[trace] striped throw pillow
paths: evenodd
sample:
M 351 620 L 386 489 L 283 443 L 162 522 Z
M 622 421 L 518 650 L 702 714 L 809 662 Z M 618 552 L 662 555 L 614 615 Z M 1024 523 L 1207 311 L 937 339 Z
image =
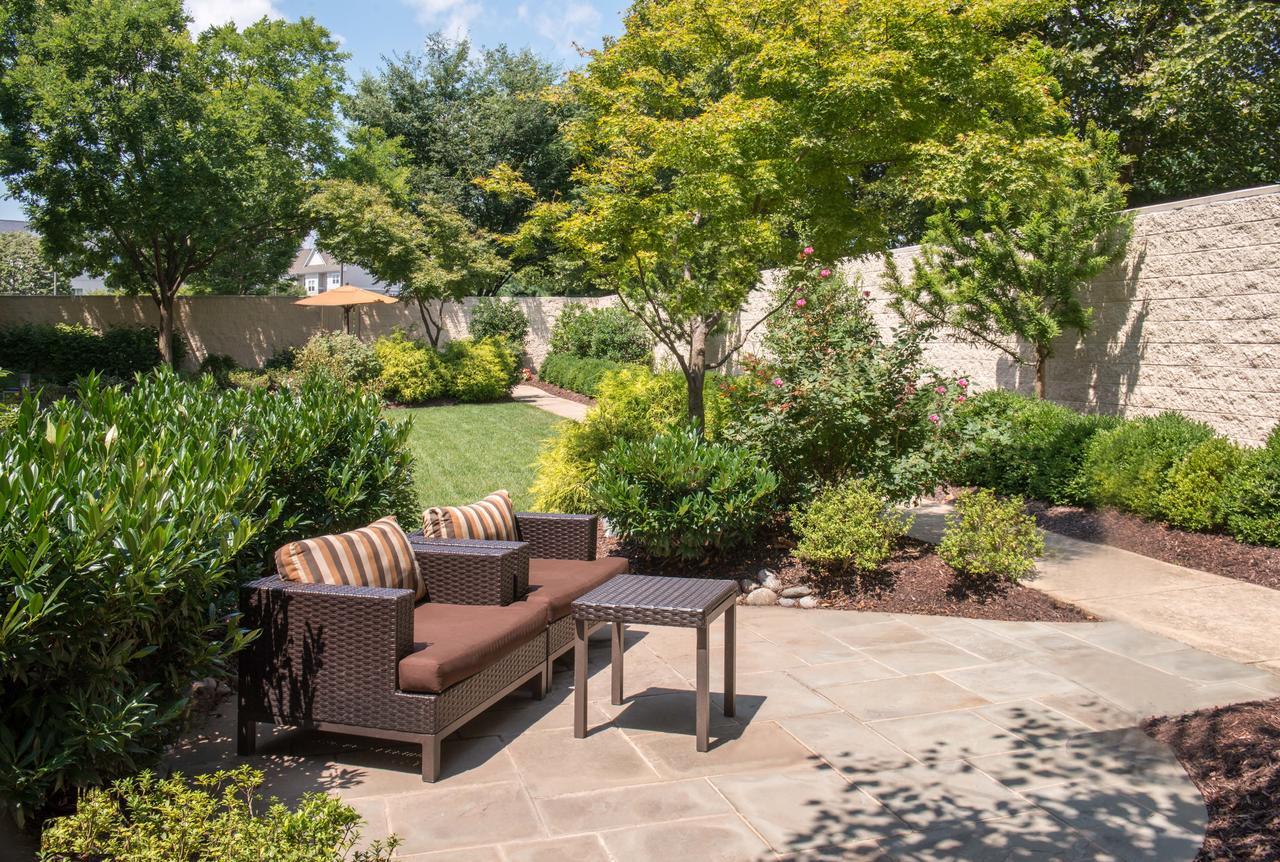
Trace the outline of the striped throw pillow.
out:
M 419 573 L 416 559 L 407 537 L 393 516 L 387 516 L 366 527 L 342 534 L 330 535 L 288 543 L 277 551 L 275 556 L 278 573 L 285 579 L 307 583 L 412 589 L 419 600 L 425 596 L 425 584 Z
M 498 490 L 476 503 L 457 507 L 431 507 L 424 512 L 423 530 L 425 538 L 451 538 L 512 541 L 518 540 L 514 509 L 507 490 Z

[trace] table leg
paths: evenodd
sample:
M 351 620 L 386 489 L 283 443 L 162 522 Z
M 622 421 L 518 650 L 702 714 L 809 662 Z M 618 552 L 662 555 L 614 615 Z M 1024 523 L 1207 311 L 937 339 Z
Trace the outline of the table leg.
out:
M 736 609 L 735 605 L 729 605 L 724 614 L 724 714 L 728 716 L 734 716 L 736 712 L 735 698 L 736 690 Z
M 585 738 L 587 721 L 587 665 L 588 655 L 587 646 L 588 624 L 586 620 L 575 620 L 574 673 L 574 738 Z
M 696 738 L 697 752 L 707 752 L 709 745 L 709 659 L 708 630 L 705 624 L 697 627 L 696 674 Z
M 611 701 L 613 705 L 621 705 L 623 701 L 623 683 L 624 664 L 623 653 L 625 626 L 622 622 L 614 622 L 612 627 L 611 648 L 611 680 L 612 684 Z

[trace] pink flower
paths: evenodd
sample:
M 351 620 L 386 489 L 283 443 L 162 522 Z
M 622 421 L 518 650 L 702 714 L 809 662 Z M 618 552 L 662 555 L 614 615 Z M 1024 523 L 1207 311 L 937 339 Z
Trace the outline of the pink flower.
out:
M 820 271 L 819 276 L 824 279 L 829 277 L 831 274 L 831 269 L 825 268 Z
M 772 381 L 772 384 L 777 387 L 780 387 L 784 385 L 784 381 L 779 377 L 775 377 Z
M 807 257 L 812 255 L 814 252 L 814 248 L 811 246 L 806 246 L 803 250 L 803 254 Z
M 931 423 L 937 424 L 941 421 L 937 414 L 930 414 L 928 418 Z
M 863 295 L 866 299 L 871 297 L 871 291 L 867 290 L 863 290 Z
M 939 386 L 934 389 L 937 394 L 946 394 L 946 386 Z
M 963 388 L 967 387 L 969 385 L 967 379 L 961 378 L 956 381 L 957 385 Z
M 958 403 L 962 403 L 966 401 L 966 396 L 962 395 L 959 395 L 956 400 Z
M 807 301 L 802 297 L 796 299 L 795 304 L 796 308 L 801 308 L 806 307 Z

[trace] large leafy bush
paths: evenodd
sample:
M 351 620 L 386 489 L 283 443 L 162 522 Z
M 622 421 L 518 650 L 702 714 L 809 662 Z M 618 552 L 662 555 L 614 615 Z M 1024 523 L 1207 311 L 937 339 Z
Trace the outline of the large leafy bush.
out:
M 479 402 L 496 400 L 507 396 L 518 379 L 518 357 L 509 343 L 502 339 L 491 338 L 481 341 L 462 339 L 450 342 L 445 350 L 445 359 L 449 367 L 451 395 L 462 402 Z
M 294 360 L 294 368 L 303 378 L 324 375 L 348 387 L 375 389 L 381 368 L 373 347 L 353 335 L 335 331 L 318 333 L 312 336 L 298 352 Z
M 934 488 L 943 477 L 950 448 L 941 430 L 949 426 L 954 406 L 968 391 L 962 382 L 942 376 L 923 361 L 923 332 L 905 324 L 889 339 L 883 338 L 863 295 L 838 278 L 824 276 L 806 268 L 794 268 L 777 296 L 797 290 L 793 304 L 772 317 L 764 343 L 769 360 L 745 359 L 744 374 L 721 383 L 731 402 L 726 438 L 762 453 L 783 482 L 784 495 L 791 501 L 804 501 L 826 484 L 856 477 L 869 480 L 892 500 L 903 500 Z
M 522 351 L 529 328 L 529 321 L 519 304 L 513 301 L 505 301 L 487 296 L 479 300 L 471 311 L 469 323 L 469 336 L 476 340 L 482 340 L 490 338 L 502 338 L 511 343 L 518 353 Z
M 561 312 L 553 326 L 550 339 L 551 353 L 618 362 L 648 364 L 653 346 L 653 337 L 639 320 L 624 309 L 616 307 L 589 308 L 579 303 L 569 303 Z
M 1214 436 L 1211 427 L 1169 411 L 1154 417 L 1147 417 L 1125 422 L 1092 438 L 1080 470 L 1081 489 L 1088 501 L 1098 505 L 1109 505 L 1150 518 L 1157 518 L 1161 515 L 1160 500 L 1168 472 L 1194 448 Z
M 135 374 L 148 371 L 162 364 L 157 330 L 149 327 L 115 327 L 99 332 L 83 324 L 30 324 L 0 329 L 0 365 L 13 370 L 33 373 L 54 383 L 64 385 L 79 376 L 95 372 L 121 379 L 131 379 Z M 175 339 L 175 360 L 180 362 L 184 354 L 182 340 Z
M 1224 514 L 1227 527 L 1233 537 L 1243 542 L 1280 547 L 1280 425 L 1271 433 L 1264 447 L 1248 452 L 1238 467 L 1229 475 L 1224 492 Z
M 380 365 L 379 387 L 385 397 L 403 404 L 418 404 L 443 396 L 448 390 L 450 383 L 448 368 L 438 353 L 427 344 L 409 339 L 402 331 L 391 336 L 380 338 L 374 343 L 374 351 Z
M 246 639 L 231 612 L 238 583 L 262 573 L 272 550 L 289 539 L 354 528 L 389 513 L 412 518 L 415 510 L 406 427 L 387 424 L 376 398 L 352 393 L 321 377 L 291 391 L 219 390 L 209 377 L 186 383 L 167 371 L 144 377 L 128 391 L 86 379 L 75 401 L 63 400 L 42 411 L 32 397 L 23 402 L 14 430 L 0 437 L 0 588 L 6 607 L 0 638 L 0 796 L 21 818 L 37 813 L 51 800 L 64 801 L 79 787 L 99 785 L 144 766 L 182 726 L 191 681 L 227 672 L 227 661 Z
M 1081 502 L 1077 479 L 1089 443 L 1096 433 L 1116 427 L 1120 419 L 1081 414 L 1063 406 L 998 389 L 970 398 L 957 409 L 955 427 L 964 429 L 952 467 L 951 480 L 959 484 L 986 487 L 1005 495 L 1015 494 L 1063 505 Z
M 565 423 L 557 434 L 548 440 L 539 454 L 535 479 L 530 489 L 536 510 L 550 512 L 589 512 L 593 503 L 590 492 L 599 463 L 612 446 L 621 441 L 644 441 L 661 432 L 683 427 L 686 420 L 686 393 L 683 376 L 677 372 L 654 373 L 641 366 L 630 366 L 625 369 L 607 374 L 599 386 L 595 404 L 581 422 Z M 706 389 L 707 435 L 714 439 L 723 425 L 725 404 L 712 385 Z
M 641 441 L 621 441 L 603 459 L 591 491 L 597 510 L 624 539 L 632 540 L 653 557 L 698 560 L 747 544 L 770 516 L 778 481 L 757 455 L 739 447 L 707 441 L 692 430 L 675 430 Z
M 391 859 L 398 840 L 375 841 L 366 850 L 355 850 L 362 820 L 355 810 L 335 797 L 319 792 L 304 794 L 295 810 L 274 799 L 265 804 L 257 792 L 263 780 L 262 773 L 247 766 L 198 776 L 189 781 L 179 775 L 161 780 L 148 772 L 116 782 L 110 789 L 91 790 L 80 800 L 76 813 L 50 821 L 42 836 L 42 859 L 54 862 L 109 859 L 113 862 L 264 862 L 383 862 Z
M 628 364 L 604 359 L 583 358 L 568 354 L 558 354 L 552 353 L 545 359 L 540 374 L 542 380 L 559 387 L 593 397 L 598 394 L 601 383 L 608 374 L 627 368 Z
M 1000 498 L 991 491 L 984 489 L 962 495 L 957 502 L 954 513 L 947 515 L 943 536 L 938 548 L 939 556 L 955 570 L 963 587 L 970 589 L 987 587 L 1002 581 L 1017 582 L 1035 570 L 1035 559 L 1044 553 L 1044 537 L 1032 517 L 1023 512 L 1023 500 L 1019 497 Z
M 912 519 L 892 511 L 874 488 L 861 480 L 853 479 L 823 490 L 792 518 L 792 527 L 798 539 L 795 556 L 805 562 L 823 568 L 837 575 L 870 573 L 879 568 L 892 554 L 895 544 L 909 529 Z
M 1226 487 L 1231 475 L 1244 460 L 1244 450 L 1229 440 L 1215 437 L 1201 443 L 1190 450 L 1167 474 L 1165 485 L 1159 496 L 1158 505 L 1162 516 L 1171 525 L 1189 530 L 1210 531 L 1221 529 L 1225 524 Z

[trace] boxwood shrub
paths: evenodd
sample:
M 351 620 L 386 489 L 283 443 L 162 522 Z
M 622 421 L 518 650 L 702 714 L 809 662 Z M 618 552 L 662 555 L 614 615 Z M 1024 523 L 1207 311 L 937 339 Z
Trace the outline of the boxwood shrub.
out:
M 1271 433 L 1264 447 L 1247 452 L 1240 464 L 1228 477 L 1224 491 L 1223 512 L 1227 528 L 1233 537 L 1242 542 L 1280 547 L 1280 424 Z
M 1192 531 L 1217 531 L 1226 524 L 1226 490 L 1232 473 L 1240 466 L 1246 451 L 1227 439 L 1215 437 L 1201 443 L 1190 450 L 1168 473 L 1158 503 L 1162 517 L 1173 526 Z
M 599 393 L 600 385 L 607 374 L 627 368 L 629 364 L 605 359 L 584 358 L 566 354 L 558 354 L 552 353 L 545 359 L 540 372 L 541 379 L 550 384 L 594 398 Z
M 449 370 L 441 356 L 426 343 L 410 339 L 401 331 L 391 336 L 380 338 L 374 343 L 374 351 L 380 365 L 379 383 L 383 395 L 390 400 L 407 405 L 419 404 L 446 395 L 450 385 Z
M 1088 500 L 1096 505 L 1109 505 L 1149 518 L 1159 518 L 1162 512 L 1160 501 L 1169 471 L 1193 449 L 1215 435 L 1210 427 L 1173 412 L 1167 412 L 1156 416 L 1127 421 L 1110 430 L 1095 435 L 1089 445 L 1080 472 L 1081 489 Z
M 444 353 L 445 360 L 449 367 L 450 383 L 449 391 L 452 396 L 463 402 L 480 402 L 500 399 L 508 395 L 518 379 L 518 356 L 509 342 L 499 337 L 481 340 L 463 339 L 449 342 Z
M 864 480 L 853 479 L 823 490 L 792 518 L 792 527 L 798 540 L 794 555 L 807 563 L 818 566 L 836 575 L 872 573 L 889 559 L 898 540 L 910 529 L 913 519 L 891 509 L 880 494 Z
M 939 556 L 956 571 L 959 585 L 966 590 L 986 588 L 1005 581 L 1015 584 L 1034 571 L 1036 558 L 1045 553 L 1043 535 L 1030 515 L 1024 513 L 1022 497 L 1000 498 L 988 489 L 965 493 L 957 501 L 954 513 L 946 515 L 946 525 L 938 550 Z
M 191 681 L 228 672 L 230 657 L 254 634 L 242 631 L 233 612 L 238 583 L 262 575 L 272 549 L 290 539 L 353 528 L 387 514 L 414 518 L 410 455 L 406 451 L 407 426 L 386 423 L 377 398 L 352 393 L 323 378 L 288 391 L 218 389 L 209 376 L 188 382 L 165 370 L 145 377 L 128 390 L 87 378 L 77 395 L 42 409 L 31 396 L 22 403 L 13 432 L 0 436 L 0 582 L 6 613 L 0 633 L 0 798 L 21 820 L 71 800 L 78 788 L 104 784 L 150 763 L 183 725 Z

